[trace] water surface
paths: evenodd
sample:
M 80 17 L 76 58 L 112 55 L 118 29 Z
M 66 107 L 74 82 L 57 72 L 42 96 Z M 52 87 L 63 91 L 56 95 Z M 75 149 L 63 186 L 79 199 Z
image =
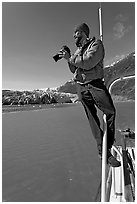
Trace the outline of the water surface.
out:
M 5 113 L 2 118 L 3 132 L 3 138 L 2 142 L 3 148 L 3 201 L 12 202 L 90 202 L 95 201 L 95 198 L 100 181 L 101 171 L 101 163 L 97 155 L 96 143 L 93 137 L 87 120 L 82 106 L 78 104 L 79 105 L 57 108 L 52 108 L 44 110 L 33 111 L 12 113 Z M 120 103 L 116 104 L 117 113 L 116 128 L 118 129 L 125 128 L 128 126 L 134 129 L 135 113 L 135 104 L 131 102 L 129 103 Z

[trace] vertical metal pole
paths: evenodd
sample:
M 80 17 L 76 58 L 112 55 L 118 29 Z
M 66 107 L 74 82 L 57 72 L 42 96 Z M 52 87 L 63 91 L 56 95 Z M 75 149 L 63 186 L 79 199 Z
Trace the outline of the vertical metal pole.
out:
M 106 188 L 107 190 L 106 195 L 106 199 L 108 203 L 110 200 L 111 189 L 112 183 L 112 168 L 109 168 L 109 172 L 107 177 Z
M 106 175 L 107 171 L 107 164 L 106 159 L 107 161 L 106 157 L 107 159 L 107 127 L 106 116 L 104 113 L 103 118 L 103 130 L 104 134 L 103 137 L 102 152 L 102 179 L 101 194 L 101 202 L 106 202 L 106 198 L 107 200 L 106 195 L 107 195 L 106 192 L 106 185 L 107 175 L 106 177 L 107 173 Z M 99 28 L 100 38 L 102 42 L 103 40 L 103 35 L 102 20 L 102 11 L 101 4 L 100 2 L 99 11 Z
M 102 152 L 102 179 L 101 194 L 101 202 L 106 202 L 106 188 L 107 172 L 107 160 L 106 162 L 107 158 L 107 125 L 106 120 L 106 116 L 105 113 L 103 117 L 104 129 L 103 143 Z
M 99 26 L 100 38 L 102 42 L 103 40 L 103 34 L 102 21 L 102 11 L 101 4 L 100 2 L 99 13 Z

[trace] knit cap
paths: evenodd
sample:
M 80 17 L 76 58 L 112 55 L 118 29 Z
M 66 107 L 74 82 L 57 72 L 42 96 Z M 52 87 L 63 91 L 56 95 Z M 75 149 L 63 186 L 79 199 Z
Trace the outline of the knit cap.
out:
M 76 32 L 77 31 L 82 31 L 87 35 L 85 36 L 89 37 L 89 28 L 87 24 L 85 23 L 83 23 L 75 27 L 74 31 Z

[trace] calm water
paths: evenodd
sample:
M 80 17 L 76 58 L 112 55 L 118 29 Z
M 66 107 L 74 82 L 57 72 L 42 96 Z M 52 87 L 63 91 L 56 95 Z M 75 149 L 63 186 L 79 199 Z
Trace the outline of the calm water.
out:
M 90 128 L 83 109 L 81 105 L 78 104 L 74 106 L 70 105 L 69 107 L 56 108 L 36 111 L 9 113 L 3 114 L 3 138 L 2 142 L 3 146 L 3 195 L 3 201 L 12 202 L 82 202 L 89 202 L 94 201 L 97 190 L 100 183 L 101 163 L 97 155 L 96 143 L 92 136 Z M 117 113 L 116 129 L 119 129 L 129 127 L 134 130 L 135 116 L 135 106 L 134 102 L 122 103 L 116 103 Z

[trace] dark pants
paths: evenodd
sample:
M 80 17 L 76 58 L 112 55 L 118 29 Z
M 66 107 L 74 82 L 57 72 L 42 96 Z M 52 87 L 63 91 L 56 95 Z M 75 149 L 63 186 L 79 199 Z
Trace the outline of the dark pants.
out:
M 105 115 L 106 113 L 107 129 L 107 149 L 110 149 L 112 146 L 114 142 L 115 138 L 115 113 L 116 113 L 114 105 L 110 95 L 104 83 L 101 79 L 96 79 L 98 80 L 95 80 L 86 85 L 77 85 L 78 89 L 78 94 L 79 98 L 83 105 L 88 119 L 90 124 L 91 129 L 94 137 L 96 140 L 99 151 L 100 151 L 100 147 L 102 147 L 103 135 L 103 131 L 100 126 L 100 122 L 98 116 L 97 117 L 97 112 L 96 105 Z

